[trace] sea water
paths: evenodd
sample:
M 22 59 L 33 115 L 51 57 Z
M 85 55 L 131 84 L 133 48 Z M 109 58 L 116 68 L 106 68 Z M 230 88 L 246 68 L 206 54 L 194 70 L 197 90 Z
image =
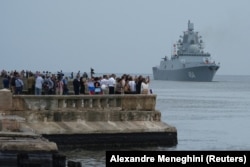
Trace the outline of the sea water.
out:
M 250 76 L 225 76 L 219 75 L 214 78 L 213 82 L 191 82 L 163 81 L 151 80 L 150 87 L 157 96 L 156 109 L 162 113 L 162 121 L 174 126 L 177 128 L 178 138 L 178 142 L 177 146 L 171 147 L 138 148 L 129 148 L 132 150 L 151 150 L 155 151 L 174 150 L 250 150 L 250 135 L 249 131 L 250 125 Z M 105 166 L 105 150 L 91 151 L 78 149 L 74 150 L 62 152 L 67 155 L 68 159 L 71 159 L 79 161 L 85 166 Z

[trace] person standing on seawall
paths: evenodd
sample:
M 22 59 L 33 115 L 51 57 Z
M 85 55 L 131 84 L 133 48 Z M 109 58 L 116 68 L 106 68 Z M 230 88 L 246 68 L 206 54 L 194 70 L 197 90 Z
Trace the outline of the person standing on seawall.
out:
M 54 83 L 51 78 L 51 76 L 48 76 L 47 80 L 48 84 L 48 94 L 51 95 L 53 94 L 54 90 Z
M 102 94 L 101 86 L 100 81 L 98 77 L 95 77 L 94 80 L 94 86 L 95 88 L 94 93 L 97 94 Z
M 42 88 L 44 80 L 43 79 L 41 76 L 41 74 L 38 74 L 36 79 L 35 82 L 35 95 L 41 95 L 42 93 Z
M 7 75 L 5 75 L 3 81 L 2 80 L 3 84 L 3 88 L 8 89 L 10 88 L 10 81 Z
M 134 79 L 131 75 L 128 79 L 130 81 L 128 83 L 130 87 L 130 91 L 132 91 L 129 93 L 134 94 L 136 93 L 136 84 Z
M 108 83 L 108 76 L 107 75 L 103 75 L 103 77 L 100 82 L 102 91 L 103 91 L 103 94 L 109 94 Z
M 115 74 L 112 74 L 108 80 L 109 92 L 109 94 L 114 94 L 115 92 L 115 88 L 114 90 L 116 82 L 115 78 Z
M 118 77 L 117 79 L 116 77 L 116 85 L 115 94 L 122 94 L 123 90 L 122 85 L 122 79 Z
M 149 83 L 150 81 L 148 76 L 146 80 L 146 78 L 142 78 L 141 89 L 141 94 L 149 94 Z
M 136 92 L 137 94 L 141 94 L 141 90 L 142 78 L 144 78 L 140 75 L 136 80 Z
M 73 79 L 73 83 L 74 91 L 75 95 L 79 95 L 80 93 L 80 77 L 78 74 L 74 80 Z
M 32 72 L 31 71 L 28 75 L 27 84 L 28 90 L 28 94 L 34 94 L 35 86 L 35 78 Z
M 65 77 L 63 80 L 63 95 L 68 95 L 68 77 Z
M 20 79 L 20 75 L 18 73 L 15 81 L 15 94 L 17 95 L 22 94 L 22 90 L 24 85 L 23 81 Z
M 62 95 L 63 93 L 63 82 L 61 77 L 58 77 L 56 88 L 56 94 L 58 95 Z
M 14 74 L 12 74 L 10 82 L 12 94 L 13 93 L 14 95 L 15 91 L 15 82 L 17 73 L 15 71 Z
M 84 77 L 84 74 L 81 78 L 80 76 L 80 94 L 85 94 L 85 87 L 86 77 Z

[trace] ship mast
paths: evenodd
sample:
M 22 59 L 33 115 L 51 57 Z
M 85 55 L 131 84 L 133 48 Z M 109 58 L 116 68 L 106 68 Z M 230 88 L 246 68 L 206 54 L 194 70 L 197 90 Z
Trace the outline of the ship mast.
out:
M 174 48 L 173 53 L 173 55 L 176 56 L 177 55 L 176 48 L 176 44 L 173 44 L 173 50 Z
M 194 27 L 194 24 L 190 22 L 190 19 L 188 22 L 188 31 L 193 31 Z

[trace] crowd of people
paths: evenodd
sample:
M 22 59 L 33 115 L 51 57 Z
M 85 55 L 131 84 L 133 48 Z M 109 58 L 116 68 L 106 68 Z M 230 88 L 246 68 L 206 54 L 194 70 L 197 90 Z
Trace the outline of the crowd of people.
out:
M 48 72 L 41 72 L 21 71 L 20 72 L 14 71 L 8 72 L 2 69 L 1 76 L 3 79 L 3 88 L 12 90 L 13 94 L 24 94 L 24 84 L 23 80 L 26 78 L 27 82 L 25 93 L 28 94 L 43 95 L 41 94 L 50 95 L 64 95 L 73 94 L 77 95 L 84 94 L 89 94 L 93 95 L 98 94 L 151 94 L 152 92 L 149 86 L 150 80 L 149 76 L 145 77 L 141 75 L 137 76 L 133 76 L 128 74 L 124 74 L 121 76 L 116 76 L 115 74 L 98 76 L 94 76 L 88 77 L 86 72 L 81 75 L 79 71 L 74 78 L 72 72 L 70 77 L 64 76 L 62 71 L 55 74 Z

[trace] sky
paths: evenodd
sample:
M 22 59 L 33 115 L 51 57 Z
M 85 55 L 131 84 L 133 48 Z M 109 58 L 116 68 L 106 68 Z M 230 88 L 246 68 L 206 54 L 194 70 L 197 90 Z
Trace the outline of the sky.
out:
M 173 45 L 187 29 L 188 19 L 194 24 L 194 30 L 199 32 L 205 44 L 204 52 L 209 52 L 214 60 L 221 65 L 217 73 L 219 75 L 250 75 L 249 65 L 250 59 L 249 49 L 250 49 L 249 35 L 250 27 L 250 22 L 249 18 L 250 14 L 250 0 L 231 1 L 227 0 L 70 0 L 0 0 L 0 69 L 11 70 L 51 71 L 54 72 L 59 71 L 70 72 L 85 71 L 89 73 L 91 66 L 96 73 L 131 73 L 152 74 L 152 67 L 160 64 L 161 57 L 170 56 L 173 49 Z

